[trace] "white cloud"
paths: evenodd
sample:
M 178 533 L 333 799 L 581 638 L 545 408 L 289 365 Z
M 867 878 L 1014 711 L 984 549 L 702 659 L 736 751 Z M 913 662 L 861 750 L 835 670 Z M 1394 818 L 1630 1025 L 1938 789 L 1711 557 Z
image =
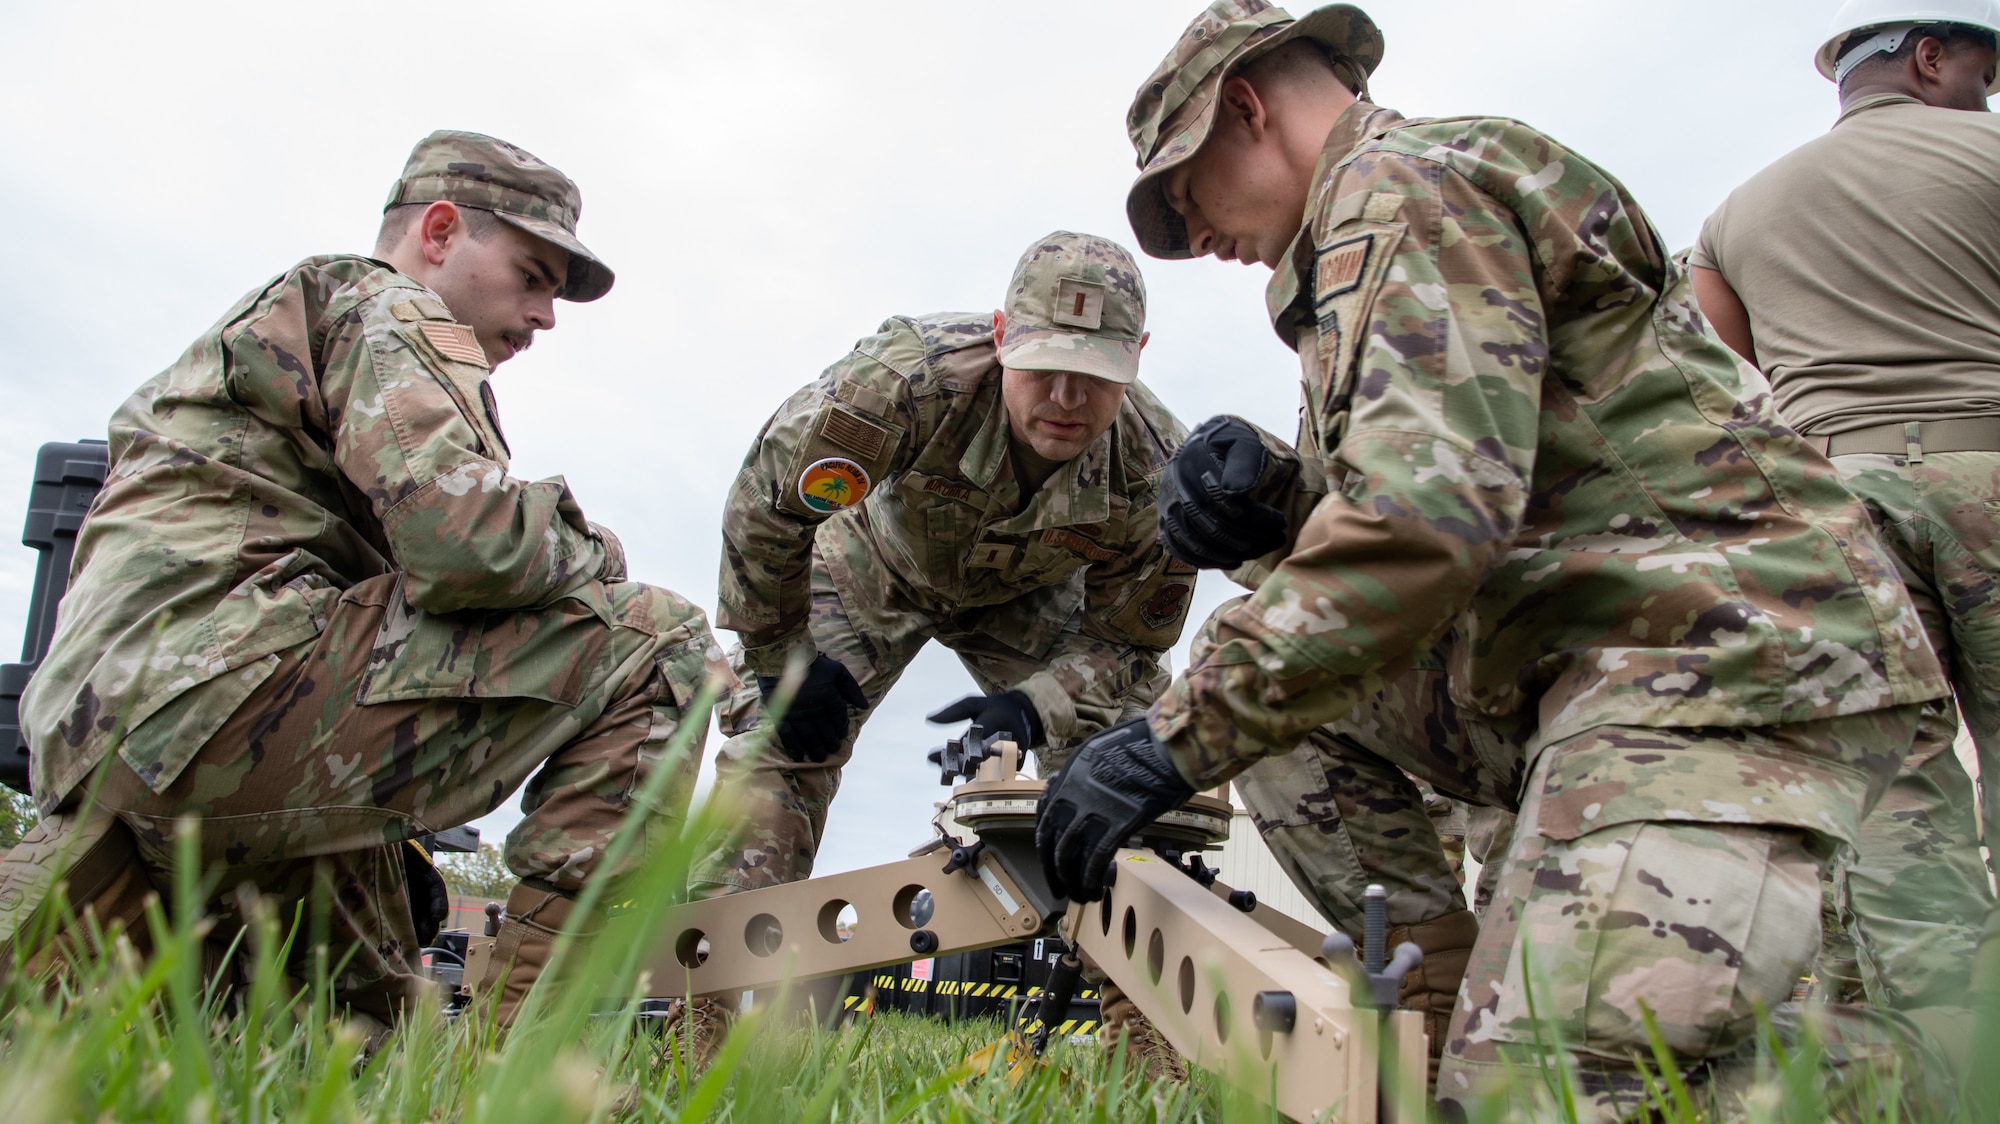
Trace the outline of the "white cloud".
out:
M 10 217 L 10 259 L 0 285 L 0 533 L 19 525 L 35 446 L 95 434 L 125 394 L 172 359 L 241 294 L 308 253 L 369 248 L 380 203 L 412 143 L 436 126 L 485 130 L 528 148 L 578 179 L 586 199 L 580 234 L 619 271 L 617 288 L 593 306 L 560 305 L 561 325 L 495 381 L 519 475 L 565 474 L 590 514 L 622 535 L 634 574 L 713 606 L 724 488 L 757 426 L 777 403 L 890 314 L 996 306 L 1020 248 L 1058 226 L 1132 241 L 1122 211 L 1133 158 L 1122 129 L 1127 102 L 1199 3 L 1024 0 L 1002 5 L 883 0 L 871 3 L 476 5 L 8 4 L 0 25 L 0 212 Z M 1832 122 L 1834 93 L 1809 65 L 1832 2 L 1371 3 L 1389 44 L 1376 99 L 1411 114 L 1505 113 L 1537 124 L 1626 181 L 1679 249 L 1733 184 Z M 1289 433 L 1297 401 L 1296 364 L 1263 320 L 1261 269 L 1145 261 L 1153 334 L 1142 375 L 1190 425 L 1225 409 Z M 935 647 L 909 673 L 870 726 L 834 810 L 822 871 L 893 859 L 922 837 L 938 789 L 922 755 L 939 737 L 920 717 L 970 684 Z M 33 557 L 0 549 L 0 638 L 20 635 Z M 1198 613 L 1233 592 L 1213 579 L 1196 596 Z

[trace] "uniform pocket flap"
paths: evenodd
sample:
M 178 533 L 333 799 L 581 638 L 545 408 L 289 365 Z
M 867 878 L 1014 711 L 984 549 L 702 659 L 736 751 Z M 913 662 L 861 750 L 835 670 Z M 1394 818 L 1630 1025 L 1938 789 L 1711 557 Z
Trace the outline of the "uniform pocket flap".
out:
M 1870 782 L 1864 774 L 1837 762 L 1769 751 L 1755 731 L 1664 728 L 1603 727 L 1547 750 L 1551 757 L 1538 771 L 1542 787 L 1533 820 L 1539 835 L 1567 841 L 1609 826 L 1640 821 L 1669 821 L 1792 826 L 1852 843 Z
M 379 626 L 357 701 L 362 705 L 418 699 L 459 698 L 533 698 L 565 706 L 576 705 L 589 683 L 602 676 L 600 664 L 608 658 L 610 631 L 600 610 L 587 596 L 564 597 L 548 606 L 530 610 L 429 613 L 408 604 L 398 584 Z

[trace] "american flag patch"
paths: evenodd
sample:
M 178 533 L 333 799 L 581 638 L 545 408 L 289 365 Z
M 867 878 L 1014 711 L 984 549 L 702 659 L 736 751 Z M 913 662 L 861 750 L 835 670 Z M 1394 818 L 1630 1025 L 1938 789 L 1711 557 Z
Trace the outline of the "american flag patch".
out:
M 1365 234 L 1320 250 L 1315 259 L 1315 300 L 1320 301 L 1351 292 L 1357 287 L 1372 250 L 1373 234 Z
M 820 434 L 836 446 L 858 454 L 865 459 L 873 459 L 879 454 L 888 435 L 886 429 L 837 409 L 827 409 L 820 427 Z
M 427 341 L 448 359 L 471 364 L 484 368 L 489 366 L 486 356 L 478 343 L 474 331 L 461 324 L 426 320 L 417 325 Z

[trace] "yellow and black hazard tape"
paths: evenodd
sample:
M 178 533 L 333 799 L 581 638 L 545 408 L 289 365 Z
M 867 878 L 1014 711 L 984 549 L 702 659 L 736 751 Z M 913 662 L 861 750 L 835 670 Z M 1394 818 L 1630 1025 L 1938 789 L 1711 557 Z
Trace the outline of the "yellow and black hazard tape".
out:
M 1081 1035 L 1094 1034 L 1099 1026 L 1098 1019 L 1069 1019 L 1058 1025 L 1056 1035 Z M 1021 1021 L 1023 1034 L 1032 1034 L 1041 1028 L 1040 1019 L 1026 1019 Z
M 1016 984 L 987 983 L 947 980 L 933 981 L 877 974 L 870 983 L 876 991 L 933 992 L 940 995 L 985 998 L 1035 997 L 1041 993 L 1041 987 L 1022 988 Z M 1074 994 L 1077 1000 L 1096 1000 L 1100 996 L 1096 990 L 1084 989 Z
M 1099 1019 L 1067 1019 L 1057 1027 L 1056 1033 L 1060 1035 L 1093 1035 L 1099 1027 Z M 875 1010 L 873 996 L 847 996 L 843 1002 L 843 1009 L 862 1015 L 872 1015 Z M 1028 1015 L 1018 1019 L 1023 1033 L 1032 1034 L 1041 1027 L 1041 1021 Z

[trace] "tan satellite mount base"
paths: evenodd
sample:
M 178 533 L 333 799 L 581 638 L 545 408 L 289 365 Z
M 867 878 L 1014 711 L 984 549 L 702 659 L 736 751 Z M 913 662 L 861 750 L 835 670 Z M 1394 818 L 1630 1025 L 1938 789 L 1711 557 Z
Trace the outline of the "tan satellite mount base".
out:
M 1089 955 L 1187 1059 L 1216 1071 L 1294 1120 L 1418 1122 L 1425 1118 L 1426 1043 L 1421 1014 L 1378 1010 L 1369 1003 L 1359 969 L 1336 971 L 1325 958 L 1324 934 L 1222 884 L 1195 856 L 1227 839 L 1232 812 L 1226 799 L 1204 793 L 1164 816 L 1118 854 L 1106 898 L 1095 904 L 1068 904 L 1047 890 L 1033 845 L 1034 815 L 1044 782 L 1018 775 L 1019 753 L 1012 742 L 999 741 L 960 758 L 972 778 L 954 788 L 944 812 L 977 839 L 941 835 L 899 862 L 676 906 L 667 913 L 650 969 L 656 996 L 724 995 L 1058 934 Z M 850 927 L 839 924 L 849 906 L 855 911 Z

